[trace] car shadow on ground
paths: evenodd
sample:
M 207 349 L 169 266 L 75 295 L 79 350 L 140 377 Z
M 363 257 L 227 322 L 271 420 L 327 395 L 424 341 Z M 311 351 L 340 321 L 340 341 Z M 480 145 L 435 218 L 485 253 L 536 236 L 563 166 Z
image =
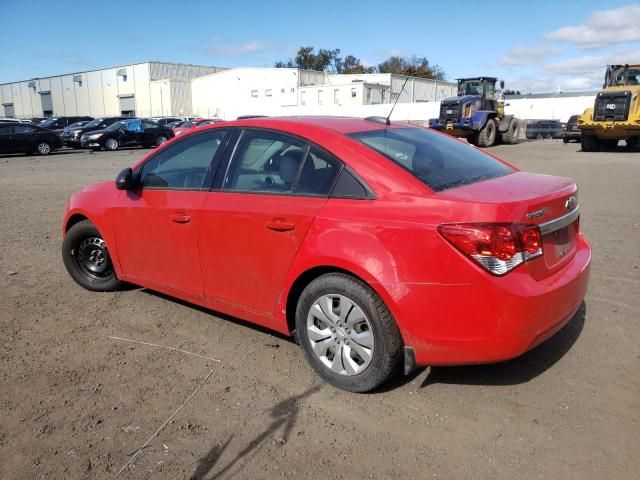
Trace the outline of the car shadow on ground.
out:
M 199 311 L 231 323 L 235 324 L 244 328 L 249 328 L 286 342 L 296 343 L 293 337 L 285 335 L 266 327 L 261 326 L 245 320 L 235 317 L 204 307 L 155 291 L 142 287 L 132 286 L 132 289 L 139 289 L 141 292 L 167 300 Z
M 290 397 L 275 405 L 269 409 L 269 416 L 271 420 L 262 431 L 251 440 L 234 458 L 222 465 L 220 469 L 211 476 L 209 480 L 219 478 L 232 469 L 241 461 L 239 469 L 250 460 L 252 455 L 261 447 L 264 442 L 270 439 L 282 444 L 287 442 L 296 423 L 299 412 L 299 405 L 300 401 L 319 391 L 322 385 L 318 384 L 311 387 L 301 394 Z M 207 475 L 212 472 L 217 465 L 224 451 L 233 440 L 233 433 L 225 442 L 216 444 L 206 455 L 199 459 L 197 467 L 190 480 L 204 480 Z M 272 437 L 278 433 L 278 438 Z
M 496 386 L 515 385 L 525 383 L 538 376 L 553 366 L 568 352 L 578 339 L 584 327 L 587 309 L 584 301 L 567 325 L 544 343 L 515 359 L 495 364 L 453 367 L 432 367 L 426 378 L 421 384 L 421 388 L 437 383 L 444 384 L 477 385 Z
M 558 332 L 545 342 L 526 353 L 512 360 L 493 364 L 449 367 L 430 367 L 428 374 L 419 387 L 423 388 L 437 383 L 446 384 L 477 385 L 497 386 L 515 385 L 527 382 L 538 376 L 550 368 L 556 363 L 568 352 L 578 339 L 584 327 L 587 309 L 584 301 L 570 321 Z M 284 335 L 270 329 L 218 312 L 145 288 L 141 288 L 142 292 L 186 306 L 235 324 L 258 331 L 285 342 L 296 343 L 293 337 Z M 388 382 L 371 393 L 384 393 L 401 387 L 413 381 L 423 373 L 428 368 L 419 368 L 407 375 L 399 373 Z M 272 346 L 267 340 L 264 345 Z

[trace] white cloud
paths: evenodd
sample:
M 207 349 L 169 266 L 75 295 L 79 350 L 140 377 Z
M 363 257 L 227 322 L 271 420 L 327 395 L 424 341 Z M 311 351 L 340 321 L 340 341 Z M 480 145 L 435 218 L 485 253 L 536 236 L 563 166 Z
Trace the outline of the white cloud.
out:
M 617 44 L 640 41 L 640 5 L 636 4 L 608 10 L 595 11 L 584 24 L 564 27 L 544 35 L 546 40 L 570 43 L 584 49 L 598 49 Z
M 497 61 L 502 65 L 509 66 L 516 66 L 537 64 L 543 61 L 546 57 L 556 55 L 562 52 L 561 50 L 550 45 L 544 44 L 543 45 L 533 46 L 523 46 L 517 47 L 508 52 Z
M 547 74 L 556 74 L 571 75 L 598 72 L 603 76 L 606 64 L 616 64 L 635 63 L 640 62 L 640 50 L 619 50 L 607 54 L 597 55 L 589 55 L 565 60 L 561 62 L 550 63 L 543 65 L 542 71 Z

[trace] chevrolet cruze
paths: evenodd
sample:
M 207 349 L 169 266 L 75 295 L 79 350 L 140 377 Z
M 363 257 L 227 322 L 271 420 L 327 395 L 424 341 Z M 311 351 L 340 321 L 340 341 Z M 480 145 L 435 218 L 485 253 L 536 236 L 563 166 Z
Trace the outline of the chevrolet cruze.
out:
M 563 327 L 581 305 L 587 289 L 591 250 L 579 227 L 580 210 L 576 184 L 572 179 L 524 172 L 464 142 L 430 130 L 403 124 L 390 124 L 384 119 L 295 117 L 249 119 L 212 125 L 172 139 L 117 176 L 116 180 L 88 185 L 70 198 L 64 209 L 62 259 L 75 282 L 92 291 L 115 290 L 127 281 L 294 336 L 317 375 L 339 388 L 362 393 L 378 387 L 404 366 L 405 370 L 418 366 L 487 363 L 513 358 L 541 343 Z

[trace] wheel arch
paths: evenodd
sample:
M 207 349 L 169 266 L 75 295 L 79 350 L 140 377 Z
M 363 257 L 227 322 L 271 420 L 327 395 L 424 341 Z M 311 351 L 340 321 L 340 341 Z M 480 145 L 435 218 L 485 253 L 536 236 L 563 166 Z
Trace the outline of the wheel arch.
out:
M 86 215 L 82 213 L 76 212 L 68 217 L 65 223 L 64 230 L 65 235 L 74 225 L 82 221 L 87 220 L 92 221 Z
M 376 281 L 365 272 L 356 272 L 357 269 L 352 269 L 330 264 L 325 264 L 311 267 L 299 273 L 291 283 L 283 296 L 281 303 L 286 323 L 286 327 L 289 334 L 295 335 L 295 313 L 298 300 L 304 288 L 317 278 L 323 275 L 331 273 L 339 273 L 347 275 L 362 282 L 378 294 L 394 317 L 395 305 L 392 298 L 384 288 L 381 288 L 381 284 Z

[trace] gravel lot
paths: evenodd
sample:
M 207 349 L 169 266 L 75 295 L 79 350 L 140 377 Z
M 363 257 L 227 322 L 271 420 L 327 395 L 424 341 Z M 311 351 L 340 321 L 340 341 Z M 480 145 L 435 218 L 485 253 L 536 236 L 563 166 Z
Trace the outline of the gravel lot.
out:
M 212 372 L 202 387 L 118 478 L 310 478 L 581 479 L 640 479 L 640 329 L 638 321 L 640 310 L 640 153 L 581 153 L 579 145 L 540 141 L 492 148 L 492 152 L 529 171 L 571 176 L 579 182 L 583 229 L 593 246 L 592 278 L 586 304 L 567 327 L 546 343 L 518 359 L 499 365 L 428 369 L 400 379 L 381 392 L 366 395 L 348 394 L 321 383 L 307 366 L 301 352 L 291 340 L 140 288 L 109 294 L 90 293 L 73 284 L 60 259 L 60 221 L 65 199 L 85 183 L 111 178 L 145 152 L 137 149 L 112 152 L 62 151 L 49 157 L 4 156 L 0 165 L 0 478 L 111 478 Z M 113 338 L 119 337 L 187 350 L 208 358 Z

